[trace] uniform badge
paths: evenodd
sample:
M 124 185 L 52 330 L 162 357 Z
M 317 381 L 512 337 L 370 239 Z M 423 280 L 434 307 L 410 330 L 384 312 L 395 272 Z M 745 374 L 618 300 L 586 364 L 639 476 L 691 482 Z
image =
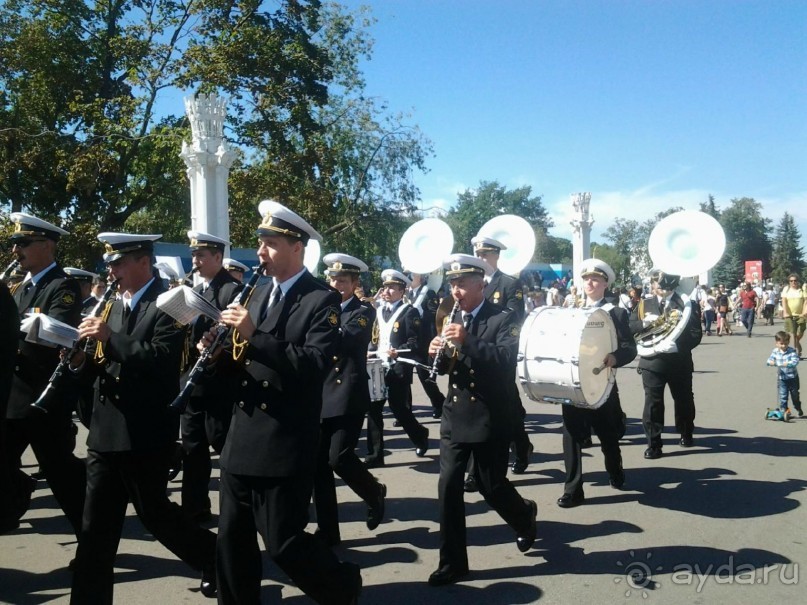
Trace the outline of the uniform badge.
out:
M 514 337 L 518 336 L 520 331 L 518 327 L 514 325 L 510 327 L 510 336 Z
M 368 325 L 368 320 L 364 317 L 359 317 L 357 320 L 357 325 L 358 323 L 359 327 L 364 328 Z
M 517 290 L 515 293 L 515 298 L 518 300 L 522 300 L 523 298 L 523 293 L 521 290 Z
M 494 298 L 494 302 L 498 302 L 498 300 L 500 297 L 500 292 L 496 291 L 493 296 Z
M 400 326 L 399 322 L 397 320 L 393 325 L 393 331 L 396 332 L 397 332 Z
M 175 329 L 183 329 L 185 326 L 185 324 L 175 320 L 173 324 Z
M 75 297 L 73 293 L 69 292 L 65 292 L 62 297 L 61 302 L 66 305 L 72 305 L 75 301 Z
M 413 323 L 416 328 L 420 326 L 421 324 L 421 320 L 419 319 L 415 319 L 413 322 Z
M 336 310 L 335 309 L 331 309 L 328 315 L 328 322 L 334 327 L 338 326 L 339 322 L 339 316 Z

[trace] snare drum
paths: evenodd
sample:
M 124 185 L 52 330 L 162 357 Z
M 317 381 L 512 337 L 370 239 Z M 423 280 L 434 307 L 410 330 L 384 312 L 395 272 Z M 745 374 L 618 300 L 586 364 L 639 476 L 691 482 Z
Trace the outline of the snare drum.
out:
M 367 359 L 367 370 L 369 378 L 369 383 L 370 401 L 379 401 L 387 399 L 387 388 L 385 382 L 385 370 L 382 359 Z
M 595 374 L 595 370 L 601 367 L 603 359 L 617 348 L 616 331 L 610 316 L 604 309 L 595 307 L 585 309 L 552 307 L 539 307 L 532 311 L 523 324 L 520 338 L 518 360 L 518 377 L 526 394 L 531 400 L 567 404 L 589 409 L 597 409 L 607 400 L 615 380 L 615 369 L 605 368 Z

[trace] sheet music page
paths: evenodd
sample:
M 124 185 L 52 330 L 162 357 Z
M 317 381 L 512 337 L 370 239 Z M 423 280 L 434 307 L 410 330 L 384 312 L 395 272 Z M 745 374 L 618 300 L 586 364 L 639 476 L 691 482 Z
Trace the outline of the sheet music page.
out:
M 68 348 L 72 347 L 78 338 L 78 329 L 65 323 L 52 318 L 44 314 L 37 313 L 26 316 L 21 323 L 21 331 L 27 334 L 26 341 L 53 347 L 60 346 Z
M 187 325 L 194 321 L 200 315 L 204 315 L 216 321 L 220 319 L 220 311 L 206 300 L 199 294 L 187 286 L 180 286 L 171 289 L 159 295 L 156 302 L 157 307 L 180 323 Z

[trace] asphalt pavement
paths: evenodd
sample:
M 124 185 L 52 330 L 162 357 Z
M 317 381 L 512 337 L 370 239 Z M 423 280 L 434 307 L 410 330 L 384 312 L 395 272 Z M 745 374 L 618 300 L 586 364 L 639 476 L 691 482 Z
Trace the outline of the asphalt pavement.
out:
M 585 505 L 563 510 L 554 503 L 562 493 L 563 473 L 560 408 L 522 398 L 527 408 L 527 430 L 536 450 L 526 473 L 509 477 L 523 496 L 537 501 L 539 509 L 538 540 L 527 554 L 517 552 L 514 533 L 477 494 L 466 494 L 470 575 L 459 584 L 434 589 L 425 583 L 438 560 L 437 485 L 439 466 L 437 440 L 439 426 L 417 381 L 414 389 L 417 418 L 430 430 L 432 448 L 425 458 L 417 458 L 407 437 L 386 418 L 387 467 L 373 471 L 388 486 L 387 519 L 372 533 L 365 528 L 366 507 L 345 485 L 338 486 L 343 543 L 335 549 L 340 558 L 358 563 L 363 568 L 362 604 L 407 605 L 418 603 L 454 603 L 488 605 L 591 603 L 777 603 L 801 601 L 801 565 L 807 562 L 804 508 L 807 417 L 786 423 L 764 420 L 766 408 L 776 406 L 776 371 L 764 364 L 774 345 L 773 333 L 781 328 L 781 320 L 773 327 L 757 325 L 750 339 L 738 328 L 734 337 L 705 336 L 695 352 L 694 388 L 697 412 L 694 448 L 682 449 L 673 430 L 672 404 L 669 398 L 663 458 L 644 460 L 645 439 L 640 423 L 644 395 L 634 363 L 618 372 L 617 379 L 629 429 L 621 444 L 627 481 L 622 491 L 610 488 L 597 442 L 584 456 Z M 40 481 L 27 514 L 16 532 L 0 536 L 0 602 L 17 604 L 68 603 L 71 575 L 66 566 L 75 554 L 75 541 L 45 482 Z M 211 603 L 198 592 L 199 576 L 146 533 L 130 507 L 117 557 L 115 596 L 117 604 Z M 270 560 L 264 562 L 263 603 L 311 604 Z M 169 485 L 172 499 L 178 500 L 181 476 Z M 29 473 L 37 470 L 29 450 L 25 459 Z M 78 451 L 84 452 L 82 429 Z M 213 483 L 214 510 L 218 503 Z

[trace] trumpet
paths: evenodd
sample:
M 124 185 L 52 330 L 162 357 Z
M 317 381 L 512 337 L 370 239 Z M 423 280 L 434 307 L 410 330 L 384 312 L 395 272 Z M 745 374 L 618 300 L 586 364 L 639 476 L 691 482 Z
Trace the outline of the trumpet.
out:
M 0 276 L 0 282 L 5 283 L 11 277 L 15 270 L 19 267 L 20 263 L 19 259 L 14 259 L 3 272 Z
M 48 412 L 47 405 L 51 399 L 52 395 L 61 384 L 64 379 L 68 365 L 73 355 L 84 347 L 86 353 L 86 348 L 89 343 L 89 339 L 76 340 L 70 350 L 61 358 L 49 380 L 46 387 L 39 396 L 36 401 L 29 406 L 45 413 Z M 93 309 L 90 315 L 92 317 L 97 317 L 101 315 L 104 309 L 114 294 L 117 288 L 118 281 L 114 280 L 108 286 L 102 297 Z
M 229 327 L 223 323 L 217 323 L 215 335 L 210 345 L 202 351 L 188 375 L 188 379 L 180 392 L 169 406 L 171 410 L 181 414 L 186 408 L 193 390 L 201 381 L 213 355 L 223 343 L 229 331 Z M 254 272 L 250 279 L 241 291 L 235 302 L 240 305 L 246 304 L 264 271 L 263 266 L 253 267 Z
M 438 368 L 445 354 L 446 349 L 448 345 L 448 340 L 444 337 L 441 336 L 442 343 L 440 348 L 434 358 L 433 364 L 429 373 L 428 380 L 435 383 L 438 372 Z M 460 304 L 458 300 L 454 304 L 448 317 L 447 323 L 452 323 L 460 309 Z

